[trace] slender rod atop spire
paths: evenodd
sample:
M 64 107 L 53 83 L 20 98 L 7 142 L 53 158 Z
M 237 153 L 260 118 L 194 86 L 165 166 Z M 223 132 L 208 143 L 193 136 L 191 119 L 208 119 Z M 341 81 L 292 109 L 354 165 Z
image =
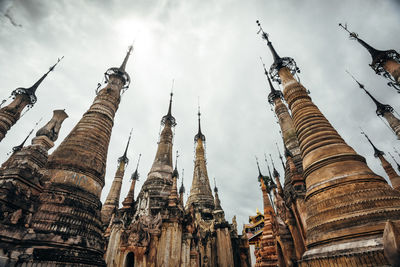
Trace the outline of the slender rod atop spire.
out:
M 200 138 L 203 142 L 205 141 L 205 137 L 202 133 L 201 128 L 201 119 L 200 104 L 198 104 L 198 114 L 197 112 L 198 118 L 198 133 L 196 134 L 194 139 L 196 143 Z
M 262 63 L 264 71 L 264 73 L 267 77 L 267 78 L 270 88 L 271 93 L 275 93 L 276 91 L 271 81 L 267 70 L 266 69 L 265 65 L 262 59 L 262 57 L 260 57 L 260 59 Z
M 125 71 L 126 65 L 130 55 L 131 55 L 131 54 L 133 50 L 133 45 L 130 45 L 128 48 L 126 55 L 120 67 L 121 72 L 122 71 Z
M 272 158 L 271 154 L 269 154 L 271 161 L 273 169 L 273 173 L 274 177 L 280 177 L 280 175 L 278 171 L 276 169 L 274 165 L 274 162 Z
M 259 163 L 257 156 L 255 156 L 255 158 L 258 170 L 259 174 L 259 178 L 260 177 L 262 176 L 260 168 Z
M 369 138 L 367 134 L 365 133 L 361 127 L 360 126 L 361 132 L 361 134 L 363 134 L 371 145 L 373 147 L 374 151 L 374 156 L 377 157 L 384 155 L 386 154 L 382 151 L 381 151 L 378 149 L 377 148 L 372 142 Z
M 118 162 L 124 161 L 127 164 L 129 160 L 127 156 L 127 153 L 131 138 L 133 129 L 133 127 L 130 132 L 128 140 L 126 146 L 123 156 L 121 156 L 118 160 Z
M 281 154 L 280 150 L 276 142 L 275 143 L 275 144 L 277 148 L 280 160 L 281 160 L 282 168 L 283 166 L 283 171 L 285 171 L 285 166 L 282 155 Z
M 36 124 L 34 126 L 23 141 L 20 145 L 13 147 L 13 152 L 16 152 L 22 149 L 24 146 L 27 140 L 33 132 L 34 130 L 41 121 L 42 119 L 41 117 L 37 123 L 36 121 Z
M 168 111 L 168 114 L 171 115 L 172 108 L 172 104 L 173 90 L 174 84 L 174 80 L 173 78 L 172 83 L 170 95 L 170 99 Z
M 349 33 L 349 35 L 350 39 L 354 39 L 358 41 L 364 48 L 366 48 L 373 58 L 376 56 L 379 51 L 371 46 L 363 40 L 359 38 L 357 33 L 353 32 L 351 32 L 348 30 L 347 23 L 344 24 L 344 25 L 341 23 L 339 23 L 339 27 L 343 28 L 345 31 Z
M 269 177 L 272 178 L 272 177 L 269 165 L 267 158 L 267 156 L 265 152 L 264 154 L 264 158 L 268 169 Z
M 384 116 L 382 115 L 386 112 L 393 112 L 393 108 L 389 105 L 385 104 L 383 104 L 370 94 L 370 92 L 366 89 L 364 85 L 359 82 L 350 72 L 346 70 L 350 77 L 354 78 L 353 79 L 359 86 L 373 101 L 377 107 L 377 108 L 376 112 L 378 116 Z
M 214 176 L 213 180 L 214 178 L 214 192 L 218 192 L 218 187 L 217 189 L 216 180 Z
M 136 168 L 134 172 L 131 177 L 131 180 L 135 180 L 138 181 L 139 179 L 138 169 L 141 157 L 141 155 L 140 153 L 137 161 L 137 163 Z
M 173 93 L 172 89 L 174 85 L 174 80 L 173 78 L 172 84 L 172 88 L 171 88 L 169 104 L 168 111 L 167 115 L 163 116 L 162 121 L 161 119 L 161 124 L 164 125 L 167 123 L 169 123 L 171 127 L 175 127 L 176 125 L 176 119 L 173 117 L 172 112 L 172 103 Z
M 263 40 L 264 38 L 267 42 L 267 44 L 273 56 L 274 60 L 274 62 L 277 62 L 281 60 L 280 56 L 278 54 L 272 44 L 270 40 L 269 41 L 269 36 L 263 29 L 258 19 L 256 22 L 259 27 L 259 31 L 257 32 L 258 34 L 261 33 Z

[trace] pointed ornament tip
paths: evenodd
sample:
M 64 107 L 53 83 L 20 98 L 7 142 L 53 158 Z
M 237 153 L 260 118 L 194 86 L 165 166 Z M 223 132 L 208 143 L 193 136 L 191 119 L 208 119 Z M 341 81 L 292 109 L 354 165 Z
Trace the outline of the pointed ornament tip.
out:
M 368 136 L 363 130 L 360 126 L 361 134 L 364 135 L 373 148 L 374 150 L 374 155 L 377 159 L 380 155 L 381 156 L 385 155 L 385 153 L 377 148 L 372 142 Z

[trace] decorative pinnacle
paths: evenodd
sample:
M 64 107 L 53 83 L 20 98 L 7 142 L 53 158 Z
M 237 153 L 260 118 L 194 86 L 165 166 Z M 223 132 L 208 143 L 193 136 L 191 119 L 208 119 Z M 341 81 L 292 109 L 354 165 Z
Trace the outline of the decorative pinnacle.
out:
M 18 88 L 13 91 L 12 94 L 14 96 L 21 94 L 25 94 L 29 96 L 30 100 L 29 106 L 30 104 L 31 106 L 36 103 L 37 99 L 36 95 L 35 94 L 36 91 L 39 86 L 51 71 L 55 71 L 54 70 L 57 65 L 64 57 L 63 55 L 60 59 L 59 57 L 57 61 L 53 66 L 52 65 L 49 69 L 34 85 L 29 88 Z
M 397 166 L 398 171 L 400 171 L 400 165 L 399 164 L 394 157 L 389 151 L 388 153 L 396 164 Z
M 201 129 L 201 120 L 200 105 L 198 105 L 198 114 L 197 112 L 198 118 L 198 133 L 195 135 L 194 140 L 196 143 L 200 138 L 204 143 L 205 139 L 205 136 L 202 134 Z
M 274 104 L 274 100 L 278 98 L 283 98 L 283 95 L 281 91 L 274 88 L 268 73 L 266 69 L 265 65 L 262 59 L 262 57 L 260 57 L 261 62 L 263 66 L 264 72 L 264 73 L 267 77 L 268 82 L 270 87 L 270 91 L 271 91 L 268 96 L 268 101 L 270 104 Z
M 361 130 L 361 134 L 363 134 L 371 145 L 373 147 L 374 151 L 374 155 L 377 159 L 377 157 L 385 155 L 383 151 L 381 151 L 375 147 L 375 146 L 364 131 L 360 128 Z
M 281 154 L 278 146 L 276 142 L 275 143 L 275 144 L 277 148 L 280 160 L 281 160 L 281 163 L 283 167 L 283 169 L 284 171 L 286 167 L 285 166 L 282 155 Z
M 388 112 L 392 113 L 394 109 L 389 105 L 380 103 L 376 98 L 371 95 L 369 91 L 365 89 L 364 85 L 359 82 L 350 72 L 346 70 L 346 71 L 356 82 L 359 86 L 360 88 L 364 90 L 364 91 L 373 101 L 376 104 L 377 108 L 376 113 L 378 116 L 382 116 L 387 112 Z
M 141 157 L 141 154 L 139 154 L 139 155 L 136 168 L 134 172 L 131 177 L 131 180 L 135 180 L 138 181 L 139 179 L 139 177 L 138 168 Z
M 126 65 L 130 55 L 131 55 L 131 54 L 133 50 L 133 45 L 130 45 L 128 48 L 126 55 L 119 69 L 122 71 L 125 71 Z
M 176 157 L 175 168 L 172 174 L 172 177 L 176 177 L 177 179 L 179 178 L 179 174 L 177 168 L 177 161 L 179 156 L 178 149 L 176 152 Z
M 274 59 L 274 63 L 275 63 L 281 60 L 280 56 L 278 54 L 272 44 L 268 37 L 270 36 L 263 30 L 263 29 L 258 19 L 256 22 L 259 27 L 259 31 L 256 33 L 259 34 L 261 33 L 262 38 L 266 40 L 267 42 L 268 47 L 269 47 Z
M 216 180 L 214 176 L 214 192 L 216 192 L 217 194 L 218 190 L 218 189 L 216 185 Z
M 19 151 L 23 148 L 25 143 L 26 143 L 27 140 L 33 132 L 34 130 L 41 121 L 42 119 L 41 117 L 40 119 L 34 126 L 28 134 L 21 144 L 12 148 L 13 153 Z
M 364 41 L 357 36 L 359 36 L 358 34 L 354 32 L 350 32 L 347 27 L 347 23 L 344 24 L 340 23 L 339 22 L 339 26 L 349 33 L 349 38 L 352 40 L 356 40 L 364 47 L 368 50 L 374 60 L 378 55 L 381 51 L 379 51 L 368 44 Z
M 269 154 L 273 168 L 273 176 L 276 177 L 280 177 L 280 175 L 278 171 L 276 169 L 274 165 L 274 162 L 272 158 L 271 154 Z
M 264 159 L 266 163 L 268 169 L 269 177 L 272 177 L 269 165 L 267 158 L 267 156 L 265 152 L 264 154 Z
M 174 80 L 173 78 L 172 85 L 170 96 L 169 106 L 167 115 L 163 116 L 161 122 L 162 125 L 166 125 L 168 123 L 171 127 L 175 127 L 177 124 L 176 125 L 176 120 L 172 115 L 172 101 L 173 93 L 172 89 L 174 85 Z
M 183 183 L 184 179 L 184 169 L 182 169 L 182 176 L 181 185 L 179 189 L 179 193 L 182 194 L 186 191 L 185 190 Z
M 118 163 L 122 162 L 122 161 L 126 164 L 128 164 L 129 160 L 127 156 L 127 153 L 131 138 L 133 129 L 133 127 L 130 132 L 126 147 L 124 152 L 123 156 L 122 156 L 118 159 Z

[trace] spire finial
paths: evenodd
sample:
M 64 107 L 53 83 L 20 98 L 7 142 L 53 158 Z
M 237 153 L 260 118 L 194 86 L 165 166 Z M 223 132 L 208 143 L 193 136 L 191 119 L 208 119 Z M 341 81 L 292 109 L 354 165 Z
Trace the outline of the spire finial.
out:
M 400 165 L 399 164 L 394 157 L 389 151 L 388 153 L 396 164 L 397 166 L 397 168 L 400 172 Z
M 263 29 L 259 21 L 257 20 L 256 22 L 259 27 L 259 32 L 258 30 L 257 34 L 262 33 L 262 38 L 266 40 L 267 41 L 267 45 L 269 48 L 272 54 L 274 61 L 274 62 L 271 66 L 269 72 L 272 80 L 278 82 L 280 85 L 281 81 L 281 80 L 278 73 L 280 69 L 284 67 L 288 68 L 292 75 L 296 75 L 295 74 L 300 72 L 299 68 L 298 68 L 296 63 L 293 58 L 287 57 L 285 57 L 281 58 L 276 51 L 270 40 L 268 35 Z
M 259 178 L 262 176 L 259 164 L 258 158 L 256 155 L 255 158 L 258 170 L 259 174 Z
M 271 161 L 273 169 L 273 173 L 274 177 L 280 177 L 280 175 L 276 169 L 274 165 L 274 162 L 272 158 L 271 154 L 269 154 Z
M 262 59 L 262 57 L 260 57 L 261 62 L 263 66 L 264 72 L 265 76 L 266 75 L 268 83 L 270 88 L 270 92 L 268 96 L 268 101 L 270 104 L 274 104 L 274 100 L 278 98 L 283 98 L 283 95 L 281 91 L 280 90 L 276 90 L 273 85 L 269 76 L 268 71 L 267 71 L 264 63 Z
M 200 138 L 204 143 L 205 139 L 205 136 L 202 134 L 201 129 L 201 116 L 199 100 L 198 98 L 198 114 L 197 112 L 198 118 L 198 133 L 195 135 L 194 140 L 196 143 Z
M 173 93 L 174 79 L 172 81 L 172 85 L 170 94 L 170 98 L 168 111 L 167 115 L 163 116 L 162 121 L 161 119 L 161 124 L 164 125 L 167 123 L 172 127 L 175 127 L 176 125 L 176 120 L 172 115 L 172 101 Z
M 267 158 L 267 156 L 265 152 L 264 154 L 264 159 L 266 163 L 268 169 L 269 177 L 272 177 L 269 165 Z
M 135 171 L 134 172 L 131 177 L 131 180 L 135 180 L 137 181 L 139 180 L 139 176 L 138 169 L 141 157 L 141 154 L 139 154 L 139 155 Z
M 389 105 L 380 103 L 376 98 L 371 95 L 369 91 L 365 88 L 365 86 L 358 81 L 350 72 L 346 70 L 346 71 L 353 79 L 358 84 L 361 89 L 363 89 L 366 94 L 372 99 L 375 104 L 377 108 L 376 113 L 378 116 L 382 116 L 387 112 L 393 113 L 393 108 Z
M 277 148 L 279 156 L 283 169 L 284 172 L 286 168 L 284 163 L 283 158 L 281 154 L 280 150 L 276 142 L 275 143 L 275 144 Z
M 39 121 L 36 122 L 34 126 L 28 134 L 21 144 L 12 148 L 13 153 L 21 150 L 23 147 L 27 140 L 33 132 L 34 130 L 41 121 L 43 119 L 41 118 L 40 117 Z
M 182 169 L 182 176 L 180 190 L 179 188 L 179 193 L 182 194 L 182 197 L 184 192 L 185 192 L 184 183 L 183 185 L 184 177 L 184 169 Z
M 122 71 L 125 71 L 126 65 L 130 55 L 131 55 L 131 54 L 133 50 L 133 44 L 129 46 L 125 57 L 120 67 L 121 72 Z
M 177 179 L 179 178 L 179 174 L 177 168 L 177 162 L 179 155 L 180 157 L 178 150 L 176 152 L 176 156 L 175 167 L 173 172 L 172 177 L 176 177 Z
M 372 47 L 364 41 L 361 39 L 360 39 L 358 34 L 354 32 L 349 31 L 346 22 L 344 25 L 341 23 L 339 23 L 339 27 L 343 28 L 345 31 L 349 33 L 349 38 L 352 40 L 356 40 L 364 47 L 368 50 L 374 60 L 378 55 L 381 51 L 379 51 Z
M 216 180 L 214 176 L 213 180 L 214 178 L 214 192 L 218 192 L 218 187 L 217 189 Z
M 21 94 L 25 94 L 28 95 L 30 100 L 29 105 L 32 106 L 36 103 L 37 99 L 36 95 L 35 94 L 36 91 L 39 86 L 51 71 L 55 71 L 54 70 L 57 65 L 64 57 L 63 55 L 61 58 L 58 58 L 56 63 L 50 67 L 48 71 L 43 75 L 41 77 L 34 85 L 29 88 L 18 88 L 13 91 L 12 94 L 14 96 Z
M 361 127 L 360 126 L 361 134 L 363 134 L 364 135 L 373 148 L 374 150 L 374 156 L 377 157 L 385 155 L 383 151 L 381 151 L 375 147 L 375 146 L 369 138 L 367 134 L 365 133 Z
M 122 161 L 124 161 L 124 163 L 128 164 L 129 160 L 127 156 L 127 153 L 131 138 L 133 129 L 133 127 L 130 132 L 128 140 L 126 146 L 123 156 L 121 156 L 118 160 L 119 164 Z

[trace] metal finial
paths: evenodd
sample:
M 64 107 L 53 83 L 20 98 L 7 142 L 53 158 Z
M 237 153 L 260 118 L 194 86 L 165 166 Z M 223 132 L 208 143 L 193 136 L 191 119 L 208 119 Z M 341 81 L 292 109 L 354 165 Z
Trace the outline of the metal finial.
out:
M 373 101 L 377 107 L 376 112 L 376 113 L 378 116 L 382 116 L 387 112 L 388 112 L 392 113 L 394 110 L 390 105 L 384 104 L 383 104 L 380 102 L 373 96 L 371 94 L 364 86 L 364 85 L 359 82 L 350 72 L 346 70 L 346 71 L 356 82 L 359 86 L 360 88 L 364 90 L 364 91 Z
M 174 170 L 172 174 L 172 177 L 176 177 L 177 179 L 179 178 L 179 174 L 177 168 L 177 162 L 179 155 L 178 149 L 176 152 L 176 157 L 175 166 Z
M 28 134 L 21 144 L 12 148 L 12 153 L 19 151 L 22 149 L 27 140 L 33 132 L 39 123 L 41 122 L 42 118 L 40 118 L 39 121 L 36 122 L 34 126 Z
M 184 169 L 182 169 L 182 176 L 181 185 L 179 191 L 180 194 L 183 194 L 185 191 L 184 184 L 183 186 L 184 176 Z
M 205 140 L 205 136 L 202 134 L 201 129 L 201 114 L 200 110 L 199 97 L 198 100 L 198 114 L 197 112 L 198 118 L 198 133 L 195 135 L 194 140 L 196 142 L 200 139 L 204 142 Z
M 176 125 L 176 120 L 172 115 L 172 100 L 173 94 L 172 89 L 171 87 L 170 99 L 169 104 L 168 111 L 167 115 L 163 116 L 161 122 L 162 125 L 166 125 L 168 123 L 171 127 L 175 127 Z M 174 85 L 174 81 L 173 79 L 173 83 Z
M 139 154 L 139 155 L 135 171 L 134 172 L 131 177 L 131 180 L 135 180 L 137 181 L 139 180 L 139 176 L 138 169 L 141 157 L 141 154 Z
M 267 158 L 267 156 L 265 152 L 264 154 L 264 159 L 266 163 L 268 169 L 269 177 L 272 177 L 269 165 Z
M 376 147 L 372 142 L 368 136 L 361 127 L 359 127 L 361 131 L 361 134 L 364 135 L 373 148 L 374 150 L 374 156 L 377 157 L 384 155 L 385 155 L 385 153 L 376 148 Z
M 260 176 L 262 176 L 259 164 L 258 158 L 256 155 L 255 158 L 257 166 L 259 173 Z
M 257 33 L 258 34 L 262 33 L 262 38 L 266 40 L 268 42 L 270 42 L 268 38 L 269 36 L 263 29 L 258 19 L 256 22 L 259 27 L 259 29 Z
M 283 158 L 281 154 L 280 150 L 276 142 L 275 143 L 275 144 L 277 148 L 279 156 L 280 159 L 283 167 L 283 170 L 284 172 L 286 168 L 284 163 Z
M 214 178 L 214 192 L 218 192 L 218 187 L 217 189 L 216 180 L 214 176 L 213 180 Z
M 347 25 L 347 23 L 344 24 L 344 25 L 341 23 L 339 23 L 339 26 L 345 30 L 345 31 L 349 33 L 349 38 L 352 39 L 358 39 L 358 34 L 354 32 L 349 31 Z
M 276 169 L 274 165 L 274 162 L 272 158 L 271 154 L 269 154 L 273 168 L 273 173 L 274 177 L 280 177 L 280 175 L 278 171 Z
M 127 156 L 127 153 L 131 138 L 133 129 L 132 127 L 131 129 L 128 140 L 126 146 L 123 156 L 121 156 L 118 160 L 119 163 L 123 161 L 127 164 L 129 163 L 129 160 Z

